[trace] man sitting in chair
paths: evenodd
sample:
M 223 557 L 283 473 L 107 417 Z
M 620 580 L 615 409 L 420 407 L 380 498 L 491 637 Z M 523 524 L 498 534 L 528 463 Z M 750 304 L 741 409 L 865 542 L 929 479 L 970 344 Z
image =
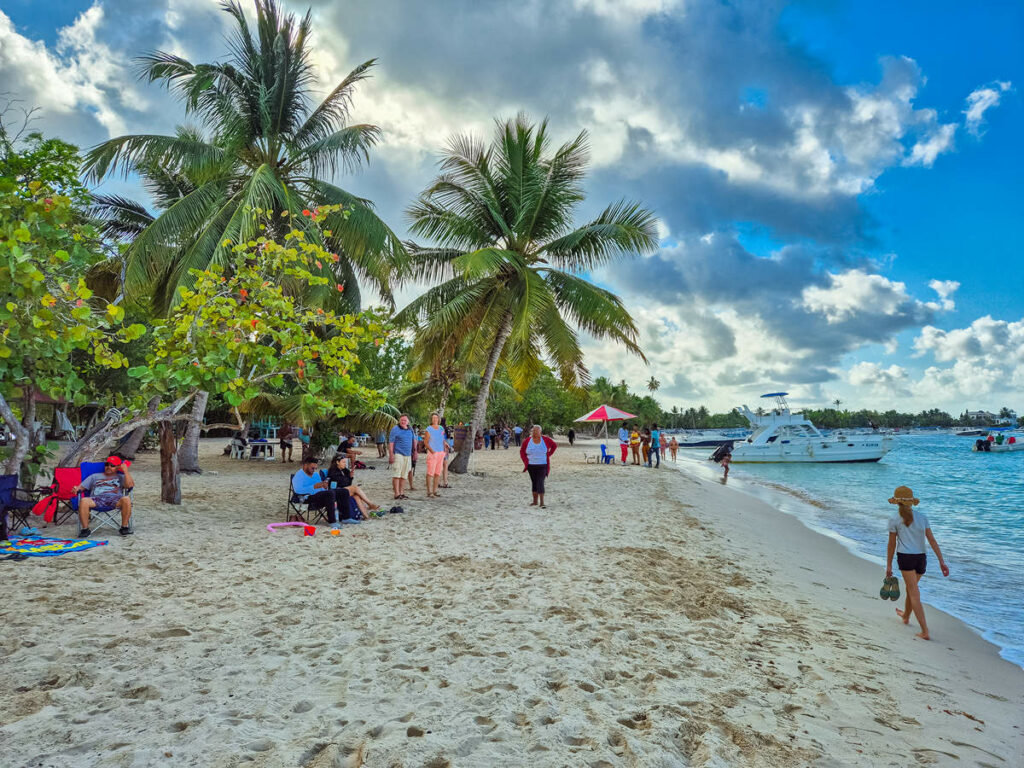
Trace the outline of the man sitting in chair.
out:
M 110 456 L 105 461 L 103 472 L 95 473 L 83 479 L 81 483 L 73 488 L 73 492 L 89 491 L 90 495 L 82 498 L 79 504 L 79 513 L 82 530 L 79 536 L 85 538 L 91 535 L 90 524 L 90 513 L 94 508 L 99 507 L 119 510 L 121 515 L 121 526 L 118 532 L 123 536 L 131 534 L 130 521 L 132 510 L 131 499 L 127 493 L 135 486 L 126 464 L 117 456 Z
M 295 494 L 307 497 L 306 502 L 310 510 L 325 509 L 328 523 L 333 524 L 341 522 L 359 522 L 351 518 L 349 492 L 346 488 L 330 488 L 331 483 L 317 471 L 318 460 L 311 456 L 305 456 L 302 460 L 302 469 L 294 474 L 292 481 L 292 489 Z

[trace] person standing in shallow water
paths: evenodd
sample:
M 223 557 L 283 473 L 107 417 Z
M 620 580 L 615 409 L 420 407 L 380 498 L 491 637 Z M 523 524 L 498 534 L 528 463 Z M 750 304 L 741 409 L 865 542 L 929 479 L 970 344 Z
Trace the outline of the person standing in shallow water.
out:
M 930 527 L 928 519 L 922 512 L 914 512 L 913 507 L 919 504 L 919 499 L 915 498 L 911 489 L 905 485 L 896 488 L 888 502 L 898 506 L 898 513 L 889 520 L 889 532 L 886 563 L 886 578 L 892 578 L 892 560 L 895 552 L 898 567 L 904 580 L 907 601 L 903 610 L 895 609 L 905 625 L 909 623 L 911 614 L 916 617 L 921 629 L 916 636 L 927 641 L 930 637 L 920 596 L 919 581 L 926 571 L 927 559 L 925 542 L 929 543 L 938 558 L 940 569 L 944 577 L 948 577 L 950 572 Z

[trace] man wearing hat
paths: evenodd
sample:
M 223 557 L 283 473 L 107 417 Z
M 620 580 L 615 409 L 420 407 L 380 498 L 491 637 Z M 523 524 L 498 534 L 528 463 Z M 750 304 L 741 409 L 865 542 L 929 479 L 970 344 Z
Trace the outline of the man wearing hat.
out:
M 121 515 L 121 525 L 119 532 L 123 537 L 132 533 L 129 524 L 132 511 L 130 498 L 126 492 L 134 487 L 134 481 L 128 470 L 129 463 L 116 456 L 110 456 L 105 461 L 104 470 L 84 478 L 81 483 L 72 489 L 75 493 L 84 490 L 89 491 L 90 495 L 81 499 L 79 506 L 79 512 L 82 529 L 79 537 L 84 538 L 91 535 L 90 525 L 90 513 L 93 508 L 100 507 L 119 510 Z

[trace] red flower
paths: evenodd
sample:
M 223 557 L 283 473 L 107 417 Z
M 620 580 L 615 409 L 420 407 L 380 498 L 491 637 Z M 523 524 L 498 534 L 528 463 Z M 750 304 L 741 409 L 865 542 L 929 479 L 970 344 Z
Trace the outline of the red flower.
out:
M 316 260 L 315 262 L 318 269 L 322 269 L 324 267 L 323 266 L 320 260 Z
M 251 321 L 251 326 L 254 330 L 256 328 L 257 324 L 257 319 L 255 318 L 254 317 Z
M 83 301 L 81 299 L 77 299 L 75 303 L 76 307 L 80 307 L 83 305 Z M 341 288 L 341 286 L 339 286 L 339 291 Z
M 239 295 L 240 295 L 243 301 L 247 299 L 248 295 L 248 291 L 245 289 L 240 289 L 239 291 Z
M 305 209 L 302 211 L 302 215 L 307 217 L 311 216 L 311 212 L 307 209 Z
M 336 254 L 331 254 L 331 256 L 334 262 L 336 263 L 340 260 L 338 255 Z
M 336 285 L 338 292 L 343 292 L 344 290 L 344 285 L 339 283 L 339 284 Z

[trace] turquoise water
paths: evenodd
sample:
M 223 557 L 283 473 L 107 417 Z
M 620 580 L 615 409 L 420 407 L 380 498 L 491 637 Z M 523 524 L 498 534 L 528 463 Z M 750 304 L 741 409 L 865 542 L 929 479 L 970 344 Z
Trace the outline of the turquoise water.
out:
M 928 574 L 920 584 L 925 601 L 964 620 L 1001 649 L 1002 656 L 1024 668 L 1024 452 L 1001 454 L 971 452 L 975 437 L 937 436 L 896 436 L 896 447 L 881 462 L 873 464 L 733 464 L 729 477 L 737 486 L 773 501 L 774 505 L 800 516 L 810 527 L 835 534 L 855 553 L 882 564 L 885 558 L 888 519 L 896 508 L 886 502 L 897 485 L 909 485 L 918 498 L 951 570 L 950 578 L 943 580 L 933 553 L 929 550 Z M 706 458 L 710 449 L 684 451 L 688 458 Z M 778 486 L 792 490 L 787 495 Z

